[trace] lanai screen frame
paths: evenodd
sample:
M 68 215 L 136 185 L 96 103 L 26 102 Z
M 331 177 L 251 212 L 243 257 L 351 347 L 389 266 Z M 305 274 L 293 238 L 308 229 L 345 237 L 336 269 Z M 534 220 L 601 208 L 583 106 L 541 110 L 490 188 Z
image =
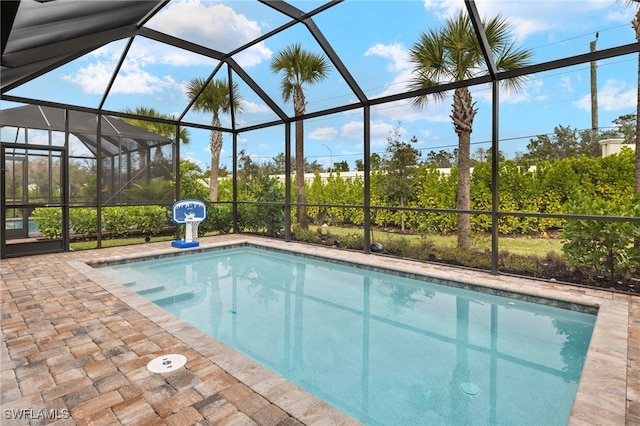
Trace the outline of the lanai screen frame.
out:
M 573 66 L 640 52 L 640 43 L 634 43 L 573 56 L 503 72 L 497 71 L 475 2 L 471 0 L 465 0 L 465 6 L 480 43 L 488 70 L 487 75 L 393 95 L 369 99 L 364 93 L 313 20 L 314 16 L 344 0 L 332 0 L 310 12 L 305 13 L 284 1 L 257 0 L 289 17 L 291 21 L 228 53 L 219 52 L 140 25 L 132 34 L 98 108 L 89 108 L 6 95 L 5 91 L 11 88 L 2 87 L 1 99 L 19 103 L 43 105 L 90 112 L 111 116 L 169 123 L 176 126 L 175 160 L 179 165 L 180 153 L 179 135 L 181 127 L 187 127 L 222 131 L 232 135 L 233 181 L 233 232 L 238 232 L 238 209 L 237 173 L 238 135 L 244 132 L 275 126 L 283 126 L 285 138 L 285 234 L 284 241 L 291 241 L 291 209 L 295 204 L 291 204 L 291 125 L 298 121 L 363 108 L 364 201 L 362 206 L 364 213 L 364 253 L 370 253 L 371 237 L 370 201 L 371 107 L 421 96 L 484 84 L 490 85 L 492 93 L 492 125 L 491 152 L 499 152 L 499 97 L 500 83 L 504 80 Z M 176 120 L 166 120 L 102 109 L 118 72 L 136 35 L 140 36 L 218 60 L 219 64 L 208 77 L 208 82 L 218 75 L 223 65 L 227 65 L 229 88 L 233 85 L 232 70 L 278 115 L 278 120 L 237 129 L 234 111 L 231 109 L 231 128 L 216 128 L 206 125 L 182 121 L 194 102 L 189 104 Z M 357 98 L 357 102 L 294 117 L 288 116 L 232 58 L 237 54 L 262 41 L 298 23 L 303 23 Z M 491 214 L 491 274 L 498 274 L 498 218 L 508 216 L 525 216 L 570 219 L 585 219 L 640 222 L 639 218 L 538 213 L 500 212 L 498 208 L 498 174 L 499 156 L 492 156 L 492 196 L 491 211 L 444 209 L 422 209 L 429 212 L 464 214 Z M 176 172 L 176 188 L 180 187 L 180 175 Z

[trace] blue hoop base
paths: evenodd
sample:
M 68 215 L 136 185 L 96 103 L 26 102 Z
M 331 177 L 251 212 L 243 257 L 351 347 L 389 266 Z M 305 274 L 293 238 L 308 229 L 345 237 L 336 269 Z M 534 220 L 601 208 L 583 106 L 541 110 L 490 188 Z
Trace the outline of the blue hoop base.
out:
M 186 242 L 183 240 L 173 240 L 170 244 L 174 247 L 181 248 L 185 248 L 198 247 L 200 242 L 196 241 Z

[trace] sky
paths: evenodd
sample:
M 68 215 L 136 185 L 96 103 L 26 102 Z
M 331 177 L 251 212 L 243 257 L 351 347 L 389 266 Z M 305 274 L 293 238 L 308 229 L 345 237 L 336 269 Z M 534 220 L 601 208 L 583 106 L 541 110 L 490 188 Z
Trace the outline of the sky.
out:
M 446 20 L 465 7 L 463 1 L 444 0 L 374 1 L 346 0 L 312 18 L 367 97 L 376 98 L 406 91 L 413 74 L 413 65 L 408 59 L 408 52 L 423 32 L 442 27 Z M 478 0 L 476 4 L 481 17 L 492 17 L 499 13 L 509 20 L 514 45 L 532 50 L 531 64 L 540 63 L 587 52 L 598 34 L 596 49 L 605 49 L 636 42 L 631 25 L 634 9 L 619 1 L 592 0 L 516 1 Z M 559 125 L 580 129 L 591 128 L 590 66 L 584 65 L 531 75 L 520 92 L 502 91 L 500 95 L 500 149 L 509 158 L 525 151 L 530 139 L 540 134 L 549 134 Z M 180 116 L 189 104 L 184 87 L 192 78 L 207 78 L 219 62 L 137 36 L 106 100 L 104 109 L 116 111 L 143 106 L 153 108 L 165 114 Z M 288 17 L 256 1 L 173 0 L 146 25 L 151 28 L 226 53 L 288 22 Z M 121 40 L 103 47 L 7 93 L 7 94 L 97 108 L 128 40 Z M 453 150 L 458 144 L 450 117 L 451 101 L 449 97 L 441 101 L 430 100 L 424 108 L 418 110 L 407 101 L 371 107 L 371 151 L 383 154 L 389 137 L 397 130 L 403 140 L 417 139 L 416 147 L 425 156 L 430 151 Z M 305 157 L 328 167 L 334 162 L 347 161 L 353 170 L 355 161 L 363 158 L 363 109 L 355 110 L 305 121 Z M 322 50 L 305 26 L 298 24 L 233 57 L 257 84 L 289 115 L 293 115 L 293 103 L 283 101 L 279 85 L 282 77 L 270 71 L 269 63 L 275 53 L 296 42 L 309 51 L 320 54 Z M 599 126 L 604 130 L 619 116 L 635 112 L 638 75 L 637 54 L 597 62 Z M 357 97 L 333 67 L 325 81 L 305 87 L 308 113 L 355 102 Z M 284 151 L 284 131 L 282 125 L 269 128 L 239 133 L 239 146 L 257 162 L 267 161 Z M 490 149 L 491 131 L 491 91 L 489 85 L 470 88 L 479 113 L 475 117 L 472 136 L 472 152 Z M 242 110 L 235 118 L 239 128 L 277 120 L 277 115 L 234 73 L 233 80 L 239 83 Z M 209 142 L 210 132 L 191 127 L 189 145 L 181 147 L 181 155 L 208 169 L 210 163 Z M 187 122 L 210 124 L 211 114 L 189 111 L 184 116 Z M 231 136 L 225 133 L 221 165 L 231 167 Z M 290 1 L 291 5 L 309 12 L 324 3 L 316 1 Z M 218 77 L 227 79 L 227 68 L 223 66 Z M 222 116 L 222 126 L 230 126 L 230 117 Z M 2 109 L 16 106 L 3 102 Z

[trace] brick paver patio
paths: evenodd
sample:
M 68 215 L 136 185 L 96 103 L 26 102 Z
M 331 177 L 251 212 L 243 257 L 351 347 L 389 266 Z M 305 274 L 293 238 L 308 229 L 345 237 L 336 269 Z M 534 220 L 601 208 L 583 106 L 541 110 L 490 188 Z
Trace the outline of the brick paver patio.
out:
M 41 424 L 72 425 L 161 425 L 222 424 L 237 425 L 358 424 L 354 420 L 169 314 L 125 288 L 110 287 L 91 277 L 91 270 L 83 262 L 167 250 L 168 243 L 151 243 L 147 245 L 16 258 L 1 261 L 1 340 L 0 397 L 3 425 Z M 623 358 L 626 362 L 626 387 L 615 383 L 613 393 L 621 393 L 626 407 L 620 417 L 610 417 L 611 424 L 640 424 L 640 297 L 606 294 L 608 298 L 622 301 L 628 308 L 628 321 Z M 173 372 L 160 374 L 149 372 L 145 366 L 153 357 L 178 352 L 187 357 L 187 365 Z M 201 243 L 247 240 L 247 236 L 207 237 Z M 572 424 L 589 424 L 590 413 L 574 414 Z M 595 407 L 595 411 L 607 411 L 606 407 Z

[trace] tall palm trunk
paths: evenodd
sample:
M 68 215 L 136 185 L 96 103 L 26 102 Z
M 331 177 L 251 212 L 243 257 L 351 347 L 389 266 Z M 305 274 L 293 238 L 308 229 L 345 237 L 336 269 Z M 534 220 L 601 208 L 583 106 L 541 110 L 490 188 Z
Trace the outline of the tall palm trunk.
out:
M 400 205 L 401 209 L 400 211 L 401 227 L 401 231 L 404 232 L 405 230 L 405 223 L 404 210 L 402 210 L 404 207 L 404 194 L 401 194 L 400 197 Z
M 458 147 L 458 177 L 457 210 L 470 210 L 470 138 L 474 118 L 477 111 L 470 92 L 467 88 L 459 88 L 455 90 L 451 117 L 454 123 L 455 131 L 458 135 L 459 140 Z M 471 246 L 470 234 L 471 230 L 470 215 L 467 213 L 459 213 L 457 223 L 458 243 L 458 247 L 470 250 Z
M 304 149 L 304 129 L 303 120 L 298 120 L 295 126 L 295 164 L 296 171 L 297 219 L 298 223 L 303 230 L 308 230 L 307 210 L 305 205 L 306 201 L 305 192 L 304 168 L 305 164 Z M 304 93 L 299 85 L 294 88 L 293 100 L 295 116 L 302 116 L 305 112 L 305 100 Z
M 640 52 L 638 55 L 638 80 L 637 93 L 636 114 L 635 157 L 634 180 L 634 189 L 636 194 L 640 194 Z M 639 8 L 632 23 L 633 29 L 635 30 L 637 42 L 640 42 L 640 10 Z M 634 247 L 640 248 L 640 236 L 637 236 L 634 242 Z
M 211 134 L 210 145 L 211 161 L 210 178 L 209 197 L 212 202 L 218 202 L 218 187 L 219 167 L 219 163 L 223 141 L 221 131 L 217 130 L 212 130 Z M 214 127 L 220 127 L 220 120 L 217 114 L 213 114 L 212 125 Z
M 640 194 L 640 54 L 638 54 L 638 77 L 637 100 L 636 109 L 637 107 L 636 120 L 636 126 L 635 161 L 634 184 L 635 192 Z M 640 43 L 640 10 L 638 10 L 632 23 L 634 29 L 636 34 L 636 38 Z

